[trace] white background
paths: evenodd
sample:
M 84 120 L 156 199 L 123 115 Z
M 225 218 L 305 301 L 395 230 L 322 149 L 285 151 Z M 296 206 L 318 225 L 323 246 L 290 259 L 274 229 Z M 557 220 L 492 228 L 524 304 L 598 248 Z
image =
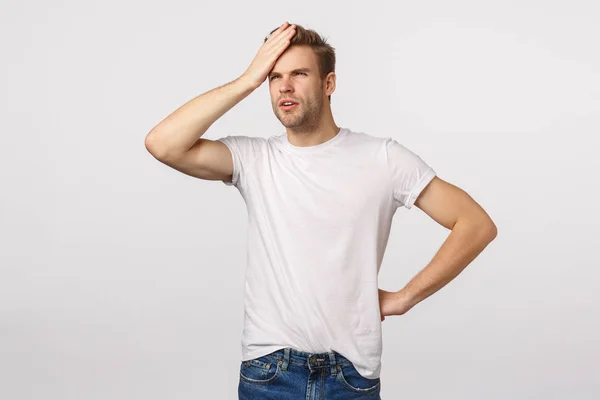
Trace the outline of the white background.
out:
M 191 98 L 239 77 L 253 59 L 265 35 L 286 20 L 320 32 L 337 49 L 337 89 L 331 100 L 335 119 L 340 126 L 382 137 L 392 136 L 427 161 L 442 178 L 464 189 L 486 209 L 498 227 L 498 237 L 458 278 L 404 315 L 385 318 L 382 366 L 382 399 L 599 399 L 600 393 L 600 277 L 598 192 L 600 113 L 600 6 L 594 1 L 393 1 L 298 2 L 106 1 L 12 2 L 0 5 L 1 64 L 0 119 L 2 123 L 0 168 L 0 399 L 237 399 L 246 243 L 246 207 L 237 190 L 218 181 L 200 181 L 158 163 L 144 148 L 145 135 L 166 116 Z M 449 232 L 417 208 L 398 210 L 380 275 L 380 288 L 398 291 L 429 262 Z M 211 127 L 204 137 L 214 139 L 231 134 L 270 136 L 284 129 L 272 113 L 266 82 Z

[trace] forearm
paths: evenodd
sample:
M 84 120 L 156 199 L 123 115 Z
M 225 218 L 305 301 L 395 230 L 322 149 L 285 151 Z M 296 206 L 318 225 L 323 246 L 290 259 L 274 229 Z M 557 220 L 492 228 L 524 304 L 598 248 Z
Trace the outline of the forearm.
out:
M 496 236 L 496 229 L 493 223 L 487 223 L 475 224 L 471 222 L 458 220 L 451 232 L 429 264 L 422 270 L 401 290 L 397 292 L 407 304 L 409 309 L 433 294 L 439 290 L 452 280 L 474 260 Z
M 150 131 L 146 138 L 146 146 L 154 152 L 163 156 L 182 153 L 190 149 L 212 124 L 238 103 L 257 88 L 242 77 L 195 97 L 180 107 L 168 116 Z

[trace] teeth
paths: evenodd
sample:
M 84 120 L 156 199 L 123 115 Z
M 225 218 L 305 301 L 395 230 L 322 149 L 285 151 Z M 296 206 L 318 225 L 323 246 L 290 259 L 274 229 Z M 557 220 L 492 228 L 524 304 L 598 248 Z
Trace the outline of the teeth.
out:
M 286 106 L 294 104 L 290 102 L 289 102 L 282 103 Z

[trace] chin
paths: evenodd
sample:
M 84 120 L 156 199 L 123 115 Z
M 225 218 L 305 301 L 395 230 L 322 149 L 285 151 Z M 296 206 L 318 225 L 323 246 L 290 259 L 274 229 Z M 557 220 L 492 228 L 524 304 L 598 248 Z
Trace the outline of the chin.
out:
M 299 116 L 294 116 L 293 118 L 285 117 L 287 116 L 280 114 L 275 115 L 278 119 L 284 126 L 289 127 L 295 127 L 300 125 L 298 124 L 302 122 L 302 118 L 297 117 Z

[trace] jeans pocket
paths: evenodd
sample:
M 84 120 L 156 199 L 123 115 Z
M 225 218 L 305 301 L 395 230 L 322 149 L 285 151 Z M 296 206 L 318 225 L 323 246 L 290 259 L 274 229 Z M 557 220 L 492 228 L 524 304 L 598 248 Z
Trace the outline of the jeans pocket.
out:
M 343 363 L 338 365 L 338 376 L 346 388 L 354 392 L 365 393 L 377 390 L 380 386 L 380 378 L 373 379 L 364 377 L 358 372 L 352 363 Z
M 240 379 L 248 383 L 263 384 L 267 384 L 272 382 L 280 375 L 280 362 L 277 358 L 266 355 L 253 359 L 240 362 Z

